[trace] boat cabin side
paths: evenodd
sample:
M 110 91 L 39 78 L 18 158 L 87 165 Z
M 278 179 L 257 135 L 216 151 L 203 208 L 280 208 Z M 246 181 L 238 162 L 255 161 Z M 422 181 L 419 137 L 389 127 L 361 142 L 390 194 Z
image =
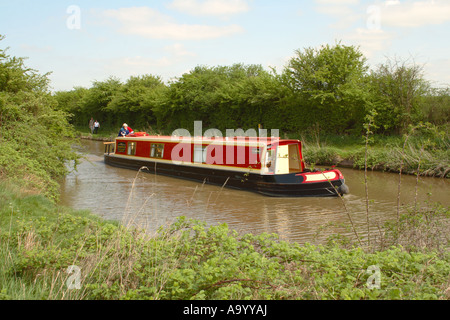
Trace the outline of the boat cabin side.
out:
M 163 137 L 132 137 L 116 138 L 115 142 L 105 143 L 105 153 L 128 157 L 149 159 L 156 162 L 171 162 L 176 164 L 213 166 L 219 169 L 244 169 L 264 174 L 283 174 L 303 172 L 305 168 L 302 153 L 302 146 L 300 140 L 261 139 L 257 138 L 253 139 L 236 138 L 206 139 Z

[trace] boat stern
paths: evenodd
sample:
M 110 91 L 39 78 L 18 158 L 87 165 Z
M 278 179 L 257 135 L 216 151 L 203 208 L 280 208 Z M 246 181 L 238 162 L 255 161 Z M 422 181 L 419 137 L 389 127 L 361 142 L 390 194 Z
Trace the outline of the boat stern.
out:
M 342 196 L 349 193 L 349 189 L 345 182 L 343 174 L 338 169 L 328 169 L 321 171 L 317 170 L 311 171 L 307 170 L 302 172 L 277 175 L 275 174 L 264 176 L 264 179 L 258 185 L 258 192 L 267 195 L 285 197 L 308 197 L 315 196 L 319 197 L 334 196 Z

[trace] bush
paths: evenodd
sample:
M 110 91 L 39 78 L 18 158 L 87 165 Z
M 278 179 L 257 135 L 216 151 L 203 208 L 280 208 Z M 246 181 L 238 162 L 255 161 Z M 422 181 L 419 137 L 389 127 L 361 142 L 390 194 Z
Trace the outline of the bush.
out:
M 72 148 L 74 131 L 67 121 L 67 113 L 55 110 L 56 101 L 49 92 L 47 75 L 42 75 L 24 65 L 23 59 L 9 56 L 0 48 L 0 178 L 13 180 L 27 190 L 31 192 L 41 192 L 53 199 L 57 200 L 59 186 L 54 180 L 67 174 L 66 161 L 73 161 L 77 164 L 78 156 Z

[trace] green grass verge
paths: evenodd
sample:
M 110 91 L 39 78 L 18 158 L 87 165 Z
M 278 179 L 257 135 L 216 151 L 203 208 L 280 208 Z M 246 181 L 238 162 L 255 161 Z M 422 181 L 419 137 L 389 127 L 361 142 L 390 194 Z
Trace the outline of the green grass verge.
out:
M 239 235 L 224 224 L 208 227 L 203 223 L 182 218 L 151 236 L 143 230 L 126 227 L 118 223 L 105 221 L 85 211 L 77 211 L 55 205 L 42 196 L 21 194 L 7 183 L 0 183 L 0 299 L 45 299 L 49 300 L 70 299 L 92 300 L 141 299 L 173 300 L 204 299 L 265 299 L 269 300 L 300 299 L 449 299 L 450 271 L 448 241 L 442 249 L 442 242 L 436 247 L 416 248 L 413 241 L 411 247 L 391 246 L 385 241 L 386 248 L 378 251 L 349 246 L 345 248 L 333 241 L 328 245 L 302 245 L 281 241 L 273 234 L 251 235 Z M 449 212 L 441 208 L 432 212 L 445 218 L 448 224 Z M 72 270 L 67 268 L 77 266 Z
M 419 174 L 423 176 L 446 177 L 450 177 L 450 141 L 448 134 L 441 138 L 430 139 L 429 137 L 421 136 L 409 137 L 405 144 L 405 138 L 401 136 L 380 136 L 370 137 L 370 142 L 366 149 L 364 141 L 364 137 L 350 136 L 325 136 L 320 138 L 316 137 L 300 137 L 304 144 L 303 154 L 306 162 L 309 166 L 322 165 L 333 165 L 360 169 L 364 169 L 366 164 L 369 170 L 379 170 L 393 172 L 402 172 L 408 174 Z

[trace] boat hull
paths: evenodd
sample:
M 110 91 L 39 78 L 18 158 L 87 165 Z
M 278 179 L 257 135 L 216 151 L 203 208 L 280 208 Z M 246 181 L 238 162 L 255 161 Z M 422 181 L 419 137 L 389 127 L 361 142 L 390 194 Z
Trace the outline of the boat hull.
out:
M 258 173 L 219 169 L 215 169 L 210 167 L 194 166 L 170 163 L 162 163 L 144 159 L 140 160 L 134 158 L 118 157 L 113 154 L 105 154 L 105 163 L 112 166 L 129 169 L 138 170 L 155 174 L 185 179 L 194 181 L 247 191 L 256 192 L 263 195 L 275 197 L 333 197 L 348 193 L 348 189 L 343 178 L 333 180 L 313 182 L 306 183 L 304 175 L 309 173 L 298 174 L 294 173 L 275 175 L 262 175 Z

